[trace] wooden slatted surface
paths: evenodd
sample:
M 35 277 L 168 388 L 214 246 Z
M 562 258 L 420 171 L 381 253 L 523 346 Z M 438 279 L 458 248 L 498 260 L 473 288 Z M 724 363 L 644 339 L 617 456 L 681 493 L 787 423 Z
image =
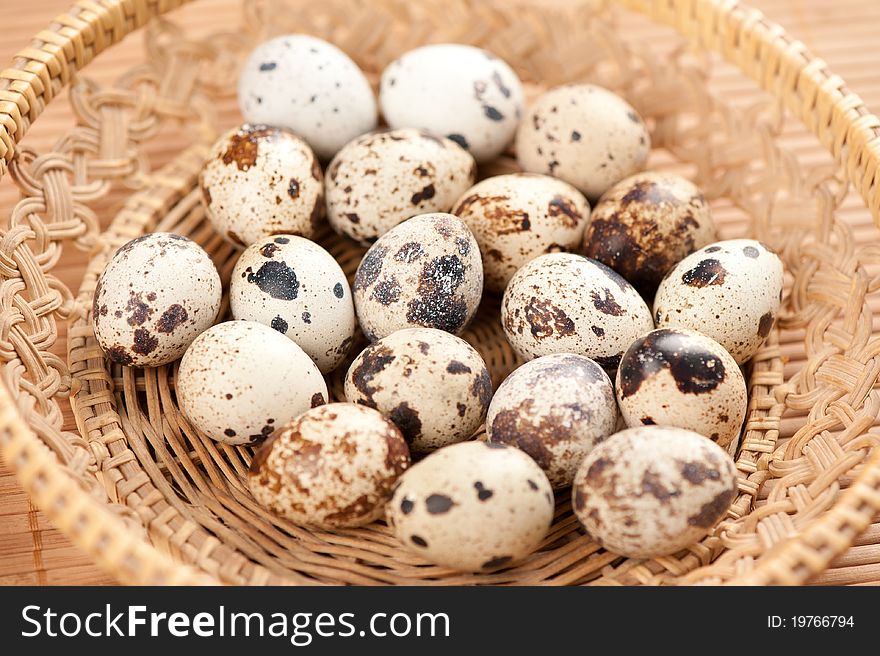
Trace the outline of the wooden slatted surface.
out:
M 824 59 L 875 112 L 880 112 L 880 54 L 876 47 L 876 35 L 880 25 L 880 2 L 860 0 L 751 0 L 751 4 L 782 25 Z M 111 580 L 65 539 L 27 499 L 8 467 L 0 460 L 0 584 L 13 585 L 36 584 L 111 584 Z M 0 67 L 57 13 L 67 7 L 67 0 L 30 0 L 26 4 L 4 0 L 0 4 Z M 817 584 L 880 584 L 880 517 L 832 567 L 813 582 Z M 199 32 L 208 33 L 236 25 L 240 11 L 238 0 L 210 0 L 210 11 L 205 11 L 206 0 L 178 12 L 174 19 L 195 27 Z M 107 83 L 142 59 L 142 37 L 136 33 L 95 61 L 86 74 L 100 83 Z M 40 152 L 49 151 L 56 137 L 72 123 L 65 94 L 54 101 L 24 142 Z M 714 84 L 729 97 L 747 104 L 759 97 L 755 85 L 733 72 L 722 72 Z M 855 227 L 857 235 L 876 240 L 876 233 L 860 200 L 851 194 L 840 212 Z M 805 162 L 822 161 L 824 155 L 810 136 L 795 126 L 786 132 L 786 141 Z M 75 288 L 86 261 L 86 255 L 69 248 L 55 271 L 62 281 Z M 149 146 L 151 161 L 161 163 L 173 150 L 175 138 L 171 135 Z M 17 195 L 9 181 L 0 182 L 0 212 L 8 213 Z M 633 27 L 646 40 L 667 38 L 656 27 L 640 22 Z M 782 346 L 785 354 L 792 358 L 788 368 L 795 370 L 800 355 L 796 341 Z M 119 197 L 104 202 L 100 214 L 105 221 L 112 216 Z M 56 352 L 64 356 L 64 326 L 59 326 L 60 338 Z M 880 332 L 880 301 L 876 302 L 875 331 Z M 67 410 L 65 430 L 75 430 L 71 415 Z M 787 342 L 797 338 L 789 333 Z

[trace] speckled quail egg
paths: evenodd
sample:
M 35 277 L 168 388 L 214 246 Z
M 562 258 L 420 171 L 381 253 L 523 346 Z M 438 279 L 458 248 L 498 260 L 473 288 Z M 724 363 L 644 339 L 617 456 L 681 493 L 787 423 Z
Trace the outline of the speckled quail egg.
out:
M 497 157 L 513 139 L 524 105 L 524 95 L 521 83 L 515 72 L 503 61 L 488 51 L 462 44 L 432 44 L 409 51 L 387 66 L 382 75 L 380 86 L 380 102 L 383 114 L 389 125 L 395 128 L 409 127 L 420 128 L 455 141 L 470 152 L 480 163 Z
M 616 433 L 594 449 L 583 461 L 576 475 L 572 490 L 574 512 L 595 541 L 608 550 L 628 557 L 646 558 L 670 555 L 693 544 L 708 534 L 720 519 L 724 517 L 737 492 L 737 476 L 734 462 L 721 447 L 697 433 L 680 428 L 643 426 Z
M 246 121 L 285 127 L 303 137 L 322 160 L 328 160 L 348 141 L 375 128 L 377 124 L 377 110 L 375 97 L 369 83 L 360 69 L 342 50 L 323 40 L 303 34 L 291 34 L 275 38 L 260 45 L 250 54 L 241 71 L 238 84 L 239 107 Z
M 367 252 L 358 267 L 354 282 L 354 300 L 360 325 L 365 335 L 372 341 L 400 329 L 419 326 L 439 329 L 456 334 L 461 333 L 477 311 L 481 299 L 483 286 L 483 270 L 477 242 L 464 223 L 451 214 L 434 213 L 416 216 L 400 224 L 381 237 Z
M 150 233 L 128 242 L 115 253 L 96 283 L 92 312 L 95 334 L 103 351 L 110 360 L 125 365 L 149 367 L 170 363 L 180 357 L 195 338 L 212 325 L 220 309 L 221 297 L 221 280 L 207 253 L 197 244 L 186 237 L 169 233 Z
M 261 322 L 288 336 L 314 361 L 323 373 L 331 372 L 347 354 L 355 332 L 355 316 L 351 292 L 343 270 L 327 251 L 312 241 L 291 234 L 266 238 L 248 247 L 241 255 L 232 273 L 229 293 L 231 310 L 235 318 Z
M 490 291 L 501 292 L 517 269 L 533 258 L 548 252 L 573 251 L 579 248 L 589 213 L 589 204 L 582 194 L 569 184 L 544 175 L 518 173 L 487 178 L 468 190 L 454 205 L 452 212 L 464 221 L 475 235 L 483 257 L 486 286 Z
M 406 219 L 419 214 L 433 212 L 447 212 L 458 197 L 473 184 L 477 168 L 472 157 L 454 142 L 412 129 L 373 132 L 348 143 L 337 155 L 327 169 L 326 192 L 328 220 L 337 232 L 364 243 L 369 243 Z
M 395 332 L 369 346 L 352 362 L 345 379 L 344 389 L 346 400 L 378 409 L 398 426 L 413 452 L 428 452 L 445 445 L 469 439 L 481 425 L 492 395 L 492 385 L 489 373 L 479 353 L 465 341 L 447 332 L 428 328 L 412 328 Z
M 651 171 L 637 174 L 621 181 L 605 192 L 593 211 L 584 236 L 584 254 L 613 268 L 632 284 L 647 298 L 652 299 L 658 285 L 665 274 L 681 260 L 694 251 L 717 240 L 717 234 L 708 204 L 699 189 L 688 180 L 675 174 Z
M 745 380 L 735 360 L 720 344 L 696 331 L 680 328 L 659 328 L 634 341 L 623 355 L 617 374 L 616 385 L 617 398 L 622 415 L 628 426 L 655 425 L 675 426 L 699 432 L 725 447 L 736 441 L 747 409 L 747 390 Z
M 783 292 L 783 264 L 774 251 L 759 241 L 747 239 L 736 239 L 714 243 L 691 254 L 670 271 L 660 284 L 654 302 L 654 310 L 657 327 L 678 326 L 697 330 L 717 341 L 729 351 L 738 364 L 742 364 L 755 354 L 770 332 L 779 310 Z
M 517 369 L 499 386 L 490 404 L 486 421 L 488 440 L 517 447 L 532 457 L 547 475 L 554 489 L 570 486 L 581 461 L 593 448 L 615 430 L 618 414 L 612 384 L 604 370 L 592 360 L 583 356 L 565 353 L 545 356 L 528 362 Z
M 319 370 L 298 345 L 277 331 L 263 324 L 249 321 L 228 321 L 212 327 L 195 339 L 182 358 L 176 379 L 177 398 L 182 411 L 194 425 L 212 439 L 228 444 L 252 444 L 262 440 L 278 427 L 308 409 L 326 403 L 328 396 L 327 386 Z
M 448 446 L 430 455 L 403 474 L 385 513 L 397 538 L 409 549 L 431 562 L 463 571 L 492 571 L 512 564 L 534 551 L 548 532 L 554 513 L 554 500 L 549 481 L 537 464 L 519 449 L 496 443 L 473 441 Z
M 331 403 L 307 411 L 275 431 L 255 453 L 248 475 L 249 489 L 259 503 L 296 524 L 314 526 L 326 529 L 361 526 L 381 517 L 398 478 L 410 465 L 409 451 L 398 429 L 378 412 L 369 408 L 349 403 Z
M 604 88 L 587 84 L 571 84 L 552 89 L 540 96 L 529 108 L 518 129 L 516 143 L 518 162 L 527 171 L 548 174 L 570 183 L 582 191 L 589 199 L 596 199 L 614 184 L 642 169 L 650 150 L 650 137 L 645 123 L 635 110 L 622 98 Z
M 501 310 L 502 325 L 506 336 L 514 350 L 525 360 L 555 353 L 575 353 L 589 357 L 606 369 L 615 370 L 624 351 L 634 339 L 654 328 L 650 311 L 636 290 L 618 274 L 604 265 L 583 256 L 566 253 L 553 253 L 540 256 L 529 262 L 514 275 L 504 293 Z

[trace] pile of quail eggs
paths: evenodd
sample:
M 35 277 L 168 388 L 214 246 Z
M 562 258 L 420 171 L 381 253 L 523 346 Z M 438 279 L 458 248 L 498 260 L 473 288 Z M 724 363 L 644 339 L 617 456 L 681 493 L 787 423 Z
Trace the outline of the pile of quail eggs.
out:
M 359 67 L 336 46 L 306 35 L 287 35 L 259 45 L 244 65 L 237 90 L 245 123 L 220 136 L 209 153 L 199 180 L 206 213 L 217 232 L 241 250 L 226 291 L 207 252 L 180 234 L 150 233 L 119 248 L 96 284 L 93 311 L 95 334 L 107 358 L 122 365 L 150 368 L 175 362 L 174 385 L 180 409 L 192 425 L 219 443 L 256 446 L 247 482 L 256 501 L 293 523 L 332 530 L 385 519 L 404 546 L 433 563 L 464 571 L 493 571 L 518 562 L 543 544 L 554 519 L 556 493 L 569 488 L 575 514 L 593 539 L 618 555 L 643 558 L 674 554 L 713 532 L 737 494 L 737 474 L 733 459 L 748 402 L 742 366 L 755 354 L 774 324 L 782 297 L 783 271 L 779 256 L 758 240 L 718 240 L 708 204 L 697 187 L 678 175 L 643 170 L 652 145 L 646 123 L 624 99 L 588 83 L 551 88 L 527 106 L 521 82 L 510 66 L 486 50 L 464 45 L 430 45 L 408 52 L 387 66 L 380 79 L 379 103 Z M 485 292 L 503 295 L 498 320 L 513 350 L 525 362 L 494 390 L 487 365 L 474 347 L 460 337 L 476 313 Z M 333 256 L 312 240 L 325 222 L 344 237 L 369 246 L 351 283 Z M 479 179 L 478 167 L 513 147 L 523 172 Z M 331 402 L 325 377 L 345 362 L 344 402 Z M 359 354 L 349 353 L 360 329 L 369 343 Z M 232 319 L 217 324 L 224 290 Z

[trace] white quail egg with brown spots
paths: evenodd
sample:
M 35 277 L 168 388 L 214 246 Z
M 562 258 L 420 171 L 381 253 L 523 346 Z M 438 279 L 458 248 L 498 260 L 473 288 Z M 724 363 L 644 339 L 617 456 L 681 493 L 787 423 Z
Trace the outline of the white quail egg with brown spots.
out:
M 232 273 L 229 294 L 232 314 L 237 319 L 258 321 L 286 335 L 305 351 L 323 373 L 331 372 L 347 354 L 355 332 L 355 316 L 351 292 L 343 270 L 327 251 L 312 241 L 292 235 L 280 235 L 266 238 L 248 247 L 240 256 Z
M 358 267 L 354 282 L 354 300 L 360 325 L 364 333 L 371 341 L 386 336 L 399 329 L 422 326 L 460 334 L 475 315 L 482 296 L 483 282 L 483 269 L 477 242 L 464 223 L 451 214 L 434 213 L 421 215 L 408 219 L 385 234 L 368 250 Z
M 257 501 L 272 511 L 298 525 L 309 525 L 327 529 L 362 526 L 381 517 L 398 478 L 410 465 L 410 456 L 406 444 L 397 428 L 377 411 L 362 406 L 345 403 L 332 403 L 309 410 L 277 429 L 255 453 L 248 475 L 249 488 Z
M 403 474 L 385 513 L 395 535 L 406 548 L 433 563 L 462 571 L 488 572 L 514 564 L 535 550 L 547 534 L 554 516 L 554 499 L 551 486 L 544 473 L 532 459 L 518 449 L 501 444 L 478 441 L 471 441 L 442 448 L 416 464 Z
M 328 160 L 348 141 L 375 128 L 377 124 L 377 110 L 375 97 L 369 83 L 361 70 L 344 52 L 331 43 L 305 34 L 289 34 L 263 43 L 253 50 L 244 64 L 238 82 L 238 104 L 246 121 L 288 128 L 305 139 L 322 160 Z
M 604 265 L 583 256 L 566 253 L 554 253 L 540 256 L 526 264 L 514 275 L 504 293 L 501 310 L 502 325 L 506 336 L 514 350 L 525 360 L 555 353 L 575 353 L 589 357 L 608 370 L 615 370 L 624 351 L 632 341 L 654 327 L 650 311 L 636 290 L 618 274 Z
M 230 242 L 243 247 L 270 235 L 284 233 L 312 237 L 323 215 L 324 201 L 323 178 L 320 165 L 309 147 L 303 140 L 287 130 L 263 125 L 245 124 L 222 135 L 212 147 L 199 178 L 203 201 L 209 218 L 216 231 Z
M 621 412 L 628 426 L 655 425 L 675 426 L 698 432 L 714 440 L 722 447 L 735 446 L 747 407 L 747 390 L 745 380 L 735 360 L 720 344 L 698 332 L 681 328 L 661 328 L 637 338 L 623 355 L 617 374 L 616 384 L 617 398 Z
M 459 196 L 473 184 L 476 172 L 475 162 L 467 152 L 449 139 L 439 138 L 415 129 L 400 129 L 367 134 L 347 144 L 336 156 L 327 169 L 326 192 L 328 220 L 335 231 L 363 243 L 369 243 L 410 217 L 424 213 L 448 211 Z
M 212 327 L 197 337 L 182 358 L 176 377 L 176 390 L 180 409 L 193 425 L 214 440 L 233 445 L 259 443 L 278 427 L 310 408 L 325 404 L 328 398 L 327 386 L 319 370 L 298 345 L 277 331 L 263 324 L 250 321 L 228 321 Z
M 645 298 L 652 299 L 663 276 L 681 260 L 692 252 L 717 240 L 717 234 L 708 203 L 695 185 L 685 178 L 671 173 L 648 171 L 624 179 L 605 192 L 593 211 L 584 236 L 584 254 L 607 265 L 618 272 L 641 292 Z
M 516 142 L 517 158 L 524 170 L 554 176 L 575 186 L 591 199 L 597 199 L 614 184 L 642 169 L 650 151 L 650 137 L 645 123 L 636 111 L 622 98 L 606 89 L 588 84 L 569 84 L 552 89 L 543 94 L 530 106 L 519 127 Z
M 382 75 L 380 86 L 380 102 L 383 114 L 392 128 L 420 128 L 455 141 L 470 152 L 478 162 L 488 161 L 499 155 L 513 139 L 524 105 L 524 93 L 518 76 L 505 62 L 486 50 L 463 44 L 432 44 L 409 51 L 387 66 Z
M 594 540 L 609 551 L 632 558 L 648 558 L 672 555 L 704 538 L 726 514 L 737 493 L 737 476 L 734 462 L 721 447 L 697 433 L 680 428 L 645 426 L 625 430 L 615 434 L 599 445 L 585 458 L 576 475 L 572 490 L 574 512 Z
M 778 315 L 783 292 L 783 265 L 776 253 L 762 242 L 749 239 L 736 239 L 717 242 L 692 253 L 673 268 L 661 282 L 654 300 L 654 312 L 657 327 L 683 327 L 699 331 L 715 340 L 731 353 L 738 364 L 744 363 L 754 355 L 768 336 Z
M 580 355 L 564 353 L 541 357 L 524 364 L 507 377 L 494 394 L 487 413 L 486 430 L 490 441 L 515 446 L 531 456 L 547 475 L 554 489 L 570 486 L 581 460 L 598 444 L 615 431 L 618 415 L 612 383 L 603 369 L 591 359 Z
M 517 269 L 533 258 L 549 252 L 574 251 L 579 249 L 590 210 L 588 202 L 578 190 L 563 181 L 537 174 L 517 173 L 487 178 L 466 191 L 454 206 L 452 212 L 466 223 L 478 241 L 483 258 L 487 289 L 501 293 Z
M 197 336 L 212 325 L 220 309 L 222 291 L 220 277 L 208 254 L 197 244 L 186 237 L 169 233 L 150 233 L 130 241 L 116 252 L 97 281 L 93 299 L 92 316 L 96 339 L 109 360 L 125 365 L 148 367 L 163 365 L 178 359 Z
M 412 452 L 428 452 L 448 444 L 469 439 L 482 424 L 492 395 L 492 382 L 484 361 L 476 350 L 462 339 L 443 331 L 427 328 L 411 328 L 397 331 L 373 343 L 354 359 L 346 375 L 344 389 L 346 400 L 378 409 L 399 427 Z

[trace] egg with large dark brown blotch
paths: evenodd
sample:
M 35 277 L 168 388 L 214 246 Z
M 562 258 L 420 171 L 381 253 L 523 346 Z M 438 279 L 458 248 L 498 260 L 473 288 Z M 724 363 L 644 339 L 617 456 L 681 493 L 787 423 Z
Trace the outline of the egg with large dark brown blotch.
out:
M 675 174 L 660 172 L 644 172 L 624 179 L 605 192 L 593 211 L 584 236 L 584 253 L 614 269 L 638 289 L 647 298 L 651 299 L 664 275 L 681 260 L 695 250 L 717 240 L 717 234 L 708 204 L 699 189 L 688 180 Z
M 518 269 L 533 258 L 549 252 L 574 251 L 579 248 L 590 209 L 586 198 L 574 187 L 560 180 L 543 175 L 524 173 L 517 173 L 486 178 L 465 192 L 453 207 L 452 212 L 467 224 L 481 248 L 487 290 L 501 292 Z
M 475 315 L 481 300 L 483 285 L 483 270 L 477 241 L 464 223 L 451 214 L 434 213 L 421 215 L 408 219 L 385 234 L 367 251 L 358 268 L 353 285 L 355 306 L 360 325 L 365 335 L 372 341 L 386 336 L 397 330 L 415 327 L 435 328 L 459 335 Z
M 623 417 L 629 427 L 654 424 L 680 427 L 703 434 L 724 447 L 735 445 L 747 408 L 747 390 L 745 380 L 735 360 L 720 344 L 696 331 L 680 328 L 659 328 L 635 340 L 622 357 L 616 380 L 617 400 Z
M 715 243 L 698 250 L 684 259 L 664 277 L 656 293 L 653 310 L 657 327 L 683 327 L 699 331 L 715 340 L 728 350 L 738 364 L 742 364 L 755 354 L 771 331 L 779 312 L 783 291 L 783 265 L 777 254 L 762 242 L 750 239 L 735 239 Z
M 717 444 L 694 432 L 678 428 L 653 426 L 625 429 L 610 437 L 592 451 L 581 464 L 572 486 L 572 504 L 576 516 L 597 543 L 612 552 L 632 558 L 650 558 L 670 555 L 688 547 L 706 536 L 726 514 L 737 493 L 737 470 L 731 457 Z

